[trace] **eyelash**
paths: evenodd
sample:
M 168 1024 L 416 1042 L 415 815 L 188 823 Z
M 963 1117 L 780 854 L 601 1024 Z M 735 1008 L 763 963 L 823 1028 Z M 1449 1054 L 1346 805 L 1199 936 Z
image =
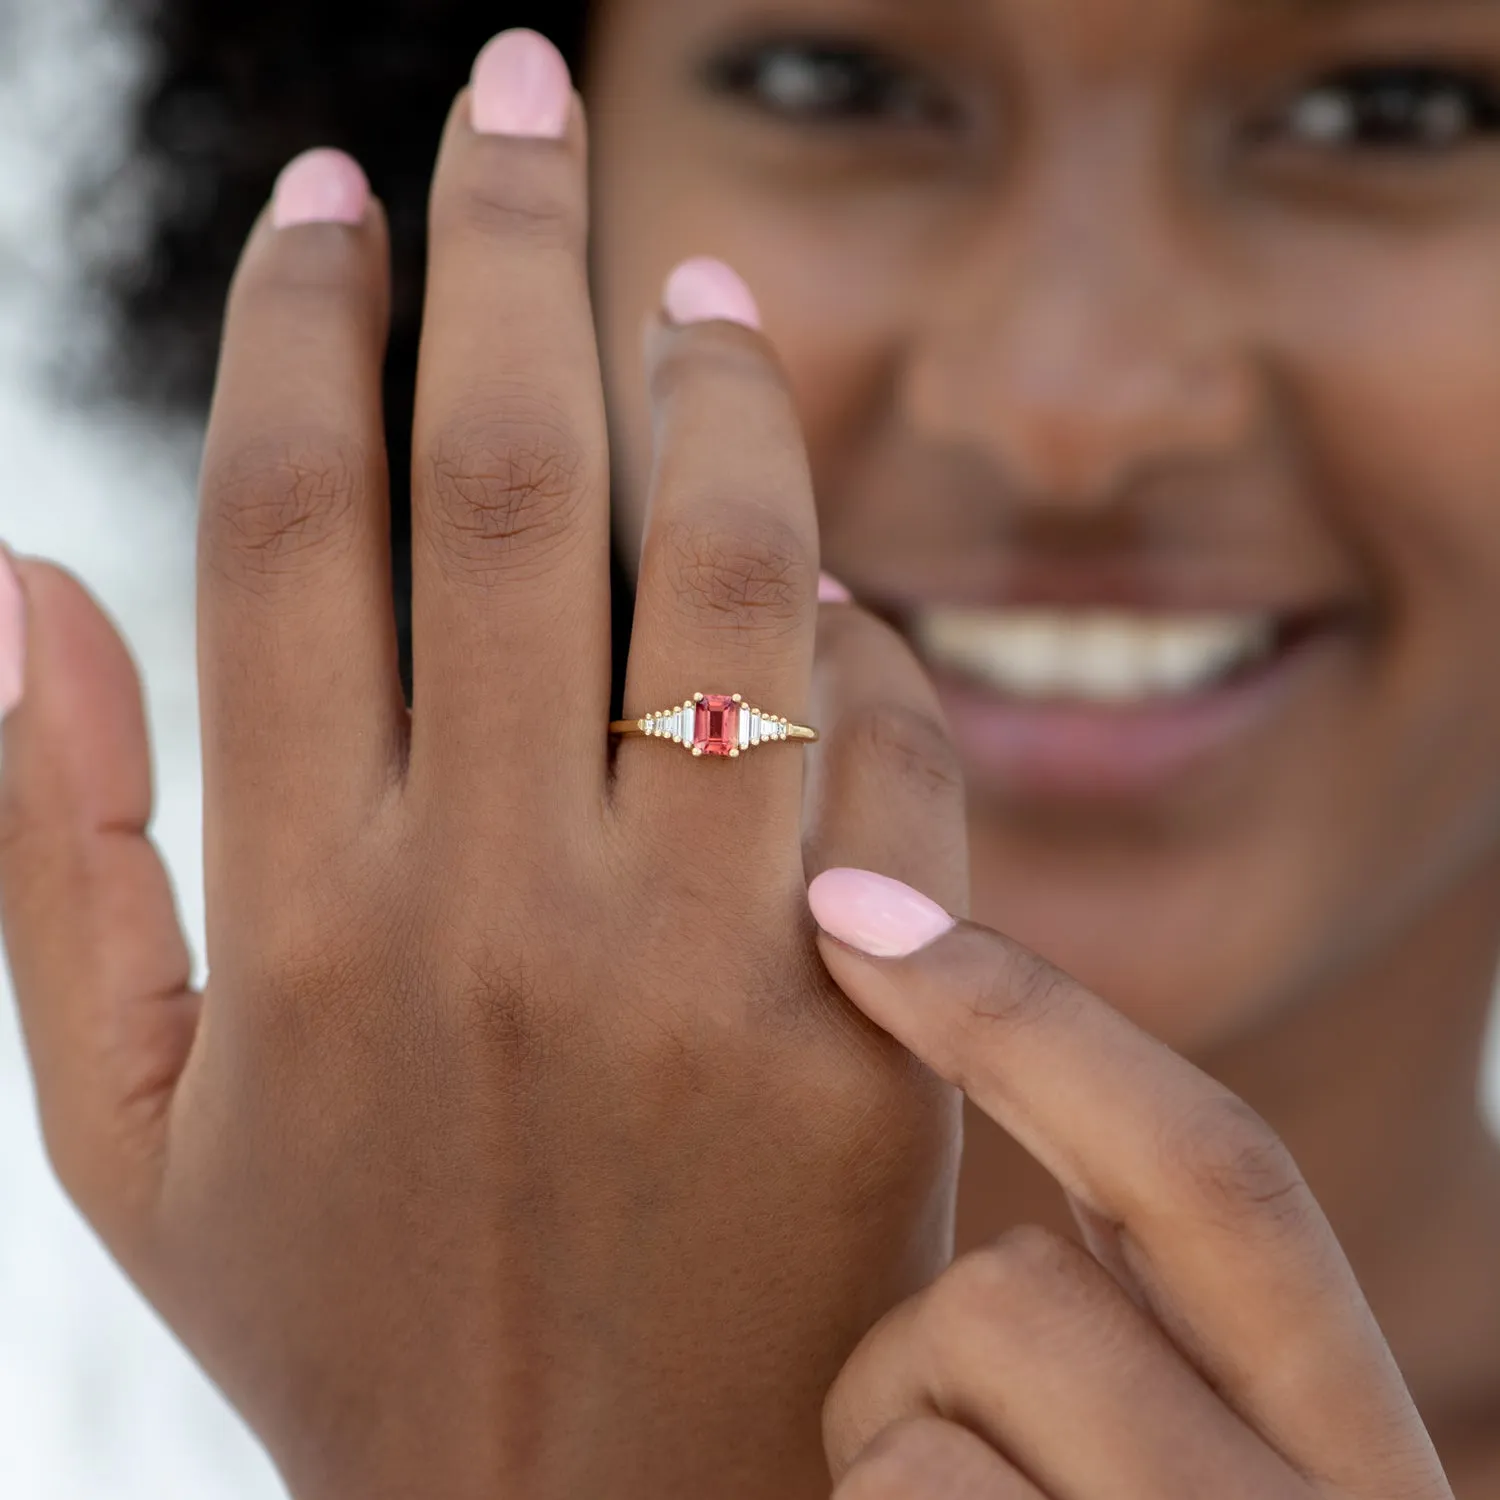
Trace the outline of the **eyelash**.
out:
M 1479 70 L 1440 63 L 1349 65 L 1314 80 L 1262 133 L 1328 149 L 1396 151 L 1452 149 L 1481 136 L 1500 136 L 1500 82 Z M 942 128 L 957 124 L 962 111 L 954 97 L 921 71 L 876 50 L 841 42 L 791 39 L 749 45 L 709 65 L 709 86 L 790 123 Z
M 744 101 L 774 117 L 793 122 L 813 124 L 861 124 L 939 127 L 953 123 L 959 111 L 951 97 L 917 69 L 878 51 L 836 41 L 788 40 L 747 46 L 712 63 L 708 70 L 708 82 L 716 91 Z
M 1323 149 L 1395 151 L 1440 151 L 1474 143 L 1479 137 L 1500 134 L 1500 87 L 1478 70 L 1437 63 L 1353 65 L 1330 72 L 1307 88 L 1270 129 L 1272 135 L 1285 135 Z

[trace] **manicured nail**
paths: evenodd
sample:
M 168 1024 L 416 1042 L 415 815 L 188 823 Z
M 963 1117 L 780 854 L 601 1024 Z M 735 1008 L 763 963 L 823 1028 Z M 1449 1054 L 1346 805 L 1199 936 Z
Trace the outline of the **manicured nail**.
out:
M 365 218 L 370 198 L 369 183 L 360 165 L 343 152 L 327 148 L 317 148 L 303 153 L 291 161 L 278 177 L 273 196 L 273 223 L 278 228 L 314 223 L 358 224 Z
M 0 719 L 8 714 L 21 700 L 24 681 L 25 616 L 23 595 L 7 549 L 0 544 Z
M 807 897 L 816 922 L 830 935 L 871 956 L 885 958 L 906 957 L 933 942 L 956 925 L 955 919 L 937 904 L 905 884 L 870 871 L 840 867 L 823 872 L 811 882 Z
M 821 572 L 819 578 L 818 596 L 819 602 L 841 604 L 852 603 L 853 595 L 841 582 L 826 572 Z
M 756 330 L 761 328 L 760 312 L 752 293 L 739 275 L 722 261 L 706 257 L 696 257 L 683 262 L 668 276 L 662 304 L 674 323 L 685 324 L 711 320 L 725 320 L 742 324 Z
M 473 128 L 480 133 L 560 140 L 566 132 L 572 105 L 572 84 L 568 66 L 558 49 L 543 35 L 528 29 L 512 29 L 495 36 L 480 52 L 473 68 L 471 114 Z

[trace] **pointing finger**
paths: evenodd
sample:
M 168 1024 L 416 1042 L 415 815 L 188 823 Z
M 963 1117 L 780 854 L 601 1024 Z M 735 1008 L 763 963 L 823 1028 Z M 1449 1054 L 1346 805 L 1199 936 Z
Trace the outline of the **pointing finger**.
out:
M 1437 1462 L 1390 1352 L 1327 1220 L 1283 1142 L 1244 1101 L 1052 966 L 995 932 L 955 919 L 918 892 L 870 871 L 824 871 L 809 890 L 825 963 L 850 999 L 1011 1133 L 1088 1211 L 1117 1227 L 1123 1253 L 1159 1322 L 1232 1405 L 1293 1463 L 1352 1493 L 1372 1485 L 1376 1455 L 1388 1474 L 1394 1440 L 1409 1445 L 1414 1465 Z M 1344 1435 L 1340 1453 L 1328 1452 L 1328 1433 Z

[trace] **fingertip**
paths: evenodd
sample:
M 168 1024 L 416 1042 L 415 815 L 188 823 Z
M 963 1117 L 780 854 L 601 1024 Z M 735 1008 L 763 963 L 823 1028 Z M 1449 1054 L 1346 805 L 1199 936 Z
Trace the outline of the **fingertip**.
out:
M 758 331 L 762 329 L 761 314 L 755 298 L 743 278 L 725 262 L 709 257 L 699 256 L 683 261 L 669 274 L 663 290 L 662 307 L 669 319 L 679 325 L 708 321 L 730 321 Z
M 557 47 L 548 38 L 529 28 L 515 28 L 498 34 L 478 53 L 471 75 L 470 119 L 476 133 L 507 135 L 521 138 L 558 140 L 566 135 L 574 99 L 569 66 Z
M 850 590 L 836 578 L 825 571 L 819 574 L 818 597 L 820 603 L 849 604 L 853 602 L 853 596 Z
M 272 195 L 272 221 L 277 230 L 316 223 L 358 225 L 364 221 L 371 202 L 370 185 L 361 165 L 347 153 L 332 148 L 314 148 L 298 155 L 281 170 Z
M 850 868 L 834 868 L 822 872 L 808 885 L 808 903 L 815 920 L 825 933 L 857 951 L 876 958 L 906 958 L 931 944 L 957 926 L 956 919 L 939 905 L 909 885 L 873 871 Z

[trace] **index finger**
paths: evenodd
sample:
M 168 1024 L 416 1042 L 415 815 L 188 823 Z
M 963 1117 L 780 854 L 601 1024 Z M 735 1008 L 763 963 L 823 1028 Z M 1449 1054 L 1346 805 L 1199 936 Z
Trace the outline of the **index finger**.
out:
M 381 408 L 381 375 L 389 306 L 389 246 L 385 218 L 357 163 L 338 152 L 315 149 L 290 163 L 247 243 L 231 287 L 202 468 L 198 589 L 204 767 L 210 888 L 217 887 L 219 870 L 254 857 L 280 860 L 287 844 L 305 845 L 317 831 L 362 826 L 391 784 L 405 738 L 389 561 L 388 490 Z
M 1302 1471 L 1355 1493 L 1370 1482 L 1372 1463 L 1388 1476 L 1405 1439 L 1416 1472 L 1437 1459 L 1384 1338 L 1325 1216 L 1284 1143 L 1247 1103 L 1051 965 L 991 930 L 955 920 L 915 890 L 867 871 L 833 870 L 818 877 L 808 891 L 824 961 L 849 998 L 1011 1133 L 1090 1212 L 1116 1229 L 1124 1259 L 1165 1330 L 1237 1410 Z

